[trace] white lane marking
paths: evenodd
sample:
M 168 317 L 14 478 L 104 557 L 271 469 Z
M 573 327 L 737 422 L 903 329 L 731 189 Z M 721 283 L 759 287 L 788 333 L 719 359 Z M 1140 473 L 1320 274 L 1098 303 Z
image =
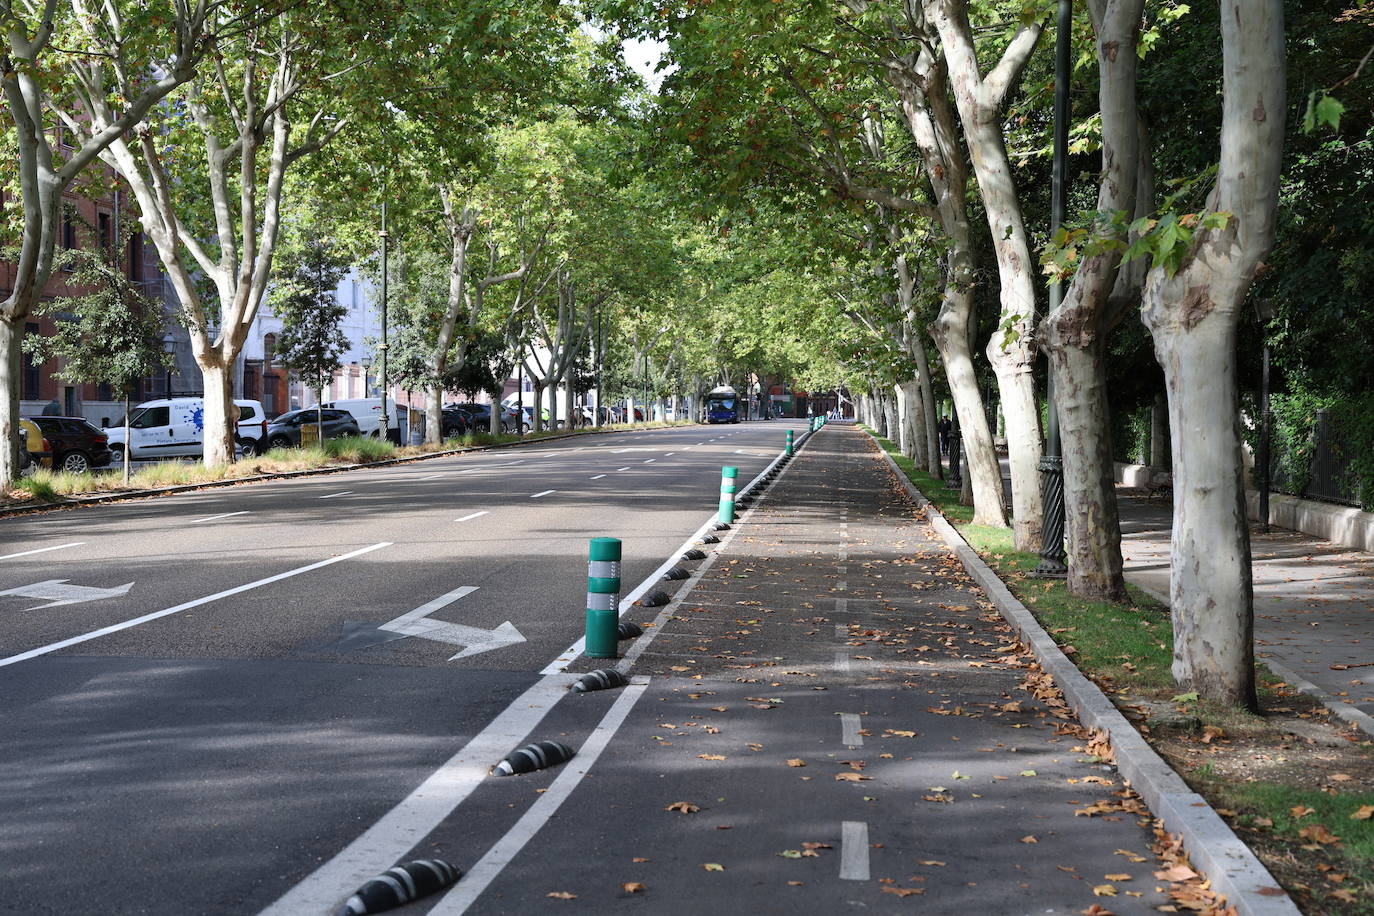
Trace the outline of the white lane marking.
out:
M 552 783 L 507 833 L 464 875 L 462 880 L 429 911 L 430 916 L 458 916 L 468 909 L 500 873 L 554 816 L 562 804 L 582 782 L 648 687 L 647 683 L 627 686 L 577 752 L 576 756 L 564 766 Z
M 530 498 L 539 498 L 557 492 L 556 490 L 550 489 L 536 493 L 531 495 Z
M 478 589 L 473 586 L 462 586 L 390 621 L 379 625 L 377 629 L 465 647 L 448 660 L 452 661 L 527 641 L 510 620 L 491 630 L 444 621 L 429 619 L 430 615 Z
M 608 475 L 605 474 L 600 474 L 592 477 L 589 479 L 594 480 L 601 479 Z
M 669 457 L 677 453 L 675 452 L 666 452 L 663 457 Z
M 870 879 L 868 826 L 866 822 L 844 821 L 842 825 L 842 836 L 839 877 L 843 880 L 851 880 L 866 881 Z
M 67 584 L 70 580 L 58 579 L 38 582 L 33 584 L 0 591 L 0 597 L 7 596 L 25 597 L 48 601 L 49 603 L 25 609 L 36 610 L 125 596 L 135 582 L 128 583 L 108 589 Z
M 836 585 L 836 589 L 842 591 L 847 590 L 848 586 L 847 580 L 840 580 Z
M 425 481 L 437 479 L 447 476 L 447 473 L 438 473 L 419 478 L 418 481 Z
M 655 449 L 635 447 L 629 447 L 625 448 L 613 449 L 609 452 L 612 454 L 620 454 L 630 452 L 635 452 L 652 451 Z
M 847 574 L 847 565 L 837 565 L 836 569 L 839 573 L 843 574 Z
M 835 613 L 847 613 L 847 597 L 838 597 L 834 599 L 836 604 L 835 609 Z
M 838 623 L 834 625 L 835 627 L 835 633 L 838 638 L 847 638 L 849 633 L 849 629 L 847 624 L 838 624 Z
M 120 631 L 253 589 L 360 556 L 385 547 L 391 546 L 392 542 L 381 542 L 370 546 L 278 574 L 135 618 L 5 658 L 0 658 L 0 668 Z
M 627 466 L 616 469 L 617 472 L 621 472 L 626 471 L 630 469 L 630 466 Z
M 642 463 L 651 463 L 656 461 L 658 459 L 652 458 L 648 459 L 647 459 Z
M 320 499 L 328 499 L 350 494 L 354 491 L 343 491 L 318 497 Z
M 72 542 L 63 544 L 39 548 L 0 556 L 0 560 L 6 560 L 36 554 L 83 545 L 86 542 Z
M 539 679 L 398 804 L 332 858 L 261 912 L 263 916 L 297 916 L 302 913 L 335 913 L 346 898 L 388 863 L 394 863 L 439 825 L 486 777 L 491 765 L 522 742 L 575 682 L 576 675 L 553 675 Z
M 851 669 L 851 661 L 849 653 L 847 649 L 835 650 L 834 657 L 834 669 L 838 672 L 849 672 Z
M 459 518 L 454 521 L 459 522 L 466 522 L 482 516 L 488 514 L 488 510 L 482 510 Z
M 863 745 L 863 737 L 860 733 L 861 729 L 861 718 L 859 714 L 849 713 L 840 714 L 842 730 L 842 743 L 849 746 L 857 747 Z
M 230 512 L 192 520 L 193 523 L 197 523 L 208 522 L 246 514 L 250 514 L 250 510 L 241 510 L 243 511 Z

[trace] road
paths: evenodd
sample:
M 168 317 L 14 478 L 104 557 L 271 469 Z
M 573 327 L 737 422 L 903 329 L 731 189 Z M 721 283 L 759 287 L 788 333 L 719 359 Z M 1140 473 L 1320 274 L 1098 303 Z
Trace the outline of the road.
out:
M 581 637 L 588 537 L 613 536 L 624 540 L 624 592 L 655 571 L 714 513 L 721 464 L 735 464 L 747 481 L 777 456 L 788 422 L 608 434 L 398 466 L 218 489 L 0 520 L 0 731 L 0 859 L 8 881 L 0 912 L 255 913 L 286 896 L 276 912 L 332 912 L 357 875 L 375 875 L 409 850 L 476 859 L 505 829 L 487 816 L 468 833 L 471 849 L 436 851 L 425 843 L 430 827 L 464 813 L 460 803 L 504 752 L 535 728 L 572 679 L 558 662 Z M 564 731 L 594 724 L 607 701 L 594 700 L 558 719 Z M 535 797 L 526 786 L 509 804 L 512 819 Z M 488 640 L 471 628 L 503 635 L 487 650 L 454 658 Z

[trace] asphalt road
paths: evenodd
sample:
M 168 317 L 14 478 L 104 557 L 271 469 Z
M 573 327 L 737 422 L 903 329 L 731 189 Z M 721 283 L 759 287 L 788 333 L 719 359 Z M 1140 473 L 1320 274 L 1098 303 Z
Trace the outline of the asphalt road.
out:
M 0 913 L 255 913 L 293 891 L 309 904 L 282 903 L 278 912 L 323 912 L 336 894 L 310 874 L 367 835 L 335 882 L 388 868 L 392 849 L 424 848 L 426 820 L 408 816 L 377 824 L 420 786 L 448 791 L 488 766 L 563 692 L 570 677 L 549 675 L 582 633 L 588 537 L 621 537 L 625 592 L 650 574 L 714 513 L 721 465 L 736 464 L 745 482 L 775 458 L 789 423 L 782 421 L 596 436 L 394 467 L 216 489 L 0 521 L 0 867 L 7 878 Z M 446 641 L 415 630 L 446 623 L 506 634 L 514 642 L 454 660 L 483 636 L 449 627 Z M 475 738 L 465 777 L 453 780 L 455 758 Z M 591 723 L 599 716 L 599 701 L 581 707 Z

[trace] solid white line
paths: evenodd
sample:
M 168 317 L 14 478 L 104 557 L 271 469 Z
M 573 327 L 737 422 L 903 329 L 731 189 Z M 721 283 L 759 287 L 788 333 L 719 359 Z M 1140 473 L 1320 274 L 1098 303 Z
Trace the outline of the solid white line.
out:
M 343 491 L 318 497 L 320 499 L 328 499 L 340 496 L 347 495 L 351 494 L 354 491 Z
M 556 814 L 561 805 L 584 780 L 599 757 L 649 685 L 645 683 L 627 686 L 577 752 L 575 757 L 565 765 L 553 782 L 505 835 L 463 876 L 462 880 L 429 911 L 430 916 L 460 916 L 468 909 L 502 871 Z
M 601 479 L 608 475 L 605 474 L 600 474 L 592 477 L 589 479 L 594 480 Z
M 241 515 L 245 514 L 249 514 L 249 510 L 239 511 L 219 514 L 192 520 L 194 523 L 207 522 Z
M 861 718 L 859 714 L 847 713 L 840 714 L 842 730 L 842 743 L 849 746 L 857 747 L 863 745 L 863 737 L 860 733 L 861 727 Z
M 342 850 L 263 911 L 261 916 L 297 916 L 302 913 L 333 913 L 363 882 L 397 861 L 442 822 L 486 777 L 491 765 L 523 741 L 567 691 L 576 678 L 572 675 L 558 675 L 539 679 L 398 804 Z
M 839 878 L 843 880 L 853 880 L 866 881 L 870 879 L 868 826 L 866 822 L 844 821 L 842 825 L 842 835 Z
M 133 627 L 192 608 L 343 561 L 389 546 L 393 542 L 382 542 L 358 550 L 281 573 L 243 585 L 135 618 L 12 656 L 0 659 L 0 668 Z
M 531 495 L 530 498 L 538 498 L 557 492 L 556 490 L 550 489 L 536 493 Z
M 488 510 L 482 510 L 454 520 L 457 522 L 465 522 L 479 517 L 488 514 Z
M 0 560 L 5 560 L 72 547 L 84 544 L 86 542 L 72 542 L 63 544 L 40 548 L 0 556 Z

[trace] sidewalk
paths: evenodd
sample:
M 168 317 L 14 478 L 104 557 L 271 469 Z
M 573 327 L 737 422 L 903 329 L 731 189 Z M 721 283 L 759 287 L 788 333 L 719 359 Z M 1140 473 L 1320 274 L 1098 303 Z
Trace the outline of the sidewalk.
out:
M 1334 700 L 1333 708 L 1374 735 L 1374 644 L 1374 556 L 1279 527 L 1264 535 L 1251 525 L 1253 567 L 1256 655 L 1285 680 L 1304 679 Z M 1127 580 L 1168 601 L 1171 506 L 1117 489 L 1123 533 L 1122 547 Z M 1343 703 L 1363 714 L 1349 715 Z
M 822 430 L 732 537 L 681 605 L 670 605 L 638 643 L 630 673 L 653 677 L 604 753 L 540 836 L 509 862 L 471 909 L 484 914 L 547 910 L 564 899 L 578 911 L 824 913 L 863 908 L 881 912 L 1078 914 L 1083 912 L 1146 913 L 1170 901 L 1155 872 L 1150 816 L 1113 769 L 1091 757 L 1090 737 L 1014 644 L 1006 625 L 927 526 L 861 431 L 835 424 Z M 632 619 L 653 622 L 647 608 Z

